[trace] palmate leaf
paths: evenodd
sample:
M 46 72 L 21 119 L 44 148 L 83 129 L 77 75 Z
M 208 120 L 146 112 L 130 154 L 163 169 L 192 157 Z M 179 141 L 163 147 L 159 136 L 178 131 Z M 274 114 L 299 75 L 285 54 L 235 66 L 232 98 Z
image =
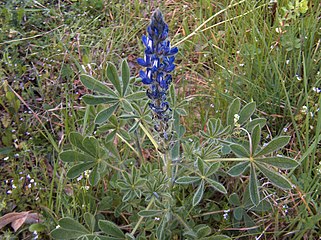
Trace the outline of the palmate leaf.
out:
M 251 137 L 252 143 L 252 147 L 251 152 L 252 150 L 252 155 L 254 155 L 259 145 L 261 138 L 261 129 L 258 123 L 253 129 L 252 132 Z
M 285 177 L 278 173 L 265 167 L 264 164 L 263 164 L 256 162 L 256 165 L 259 170 L 275 185 L 280 188 L 285 189 L 291 189 L 292 187 L 292 186 L 288 179 L 285 178 Z
M 249 161 L 245 161 L 247 162 L 242 162 L 235 165 L 227 172 L 230 176 L 235 177 L 239 176 L 247 169 L 249 165 Z
M 125 235 L 117 225 L 110 221 L 104 220 L 99 220 L 98 225 L 101 230 L 106 234 L 110 236 L 115 237 L 121 239 L 125 239 Z
M 118 105 L 118 103 L 114 104 L 116 105 L 113 105 L 110 107 L 106 109 L 105 109 L 98 113 L 95 119 L 95 123 L 98 124 L 102 124 L 104 123 L 109 119 L 116 109 Z
M 232 126 L 234 126 L 234 115 L 239 113 L 240 107 L 241 103 L 240 105 L 240 100 L 236 98 L 236 99 L 233 100 L 228 109 L 227 116 L 227 125 Z
M 201 181 L 195 193 L 194 194 L 192 202 L 193 206 L 195 206 L 200 202 L 203 197 L 204 191 L 204 180 L 201 180 Z
M 121 97 L 122 95 L 123 97 L 122 92 L 120 80 L 118 75 L 117 70 L 114 64 L 110 62 L 109 62 L 106 69 L 106 75 L 109 80 L 113 85 Z
M 84 138 L 82 144 L 84 148 L 85 148 L 87 153 L 88 153 L 94 157 L 98 157 L 98 149 L 99 143 L 97 139 L 95 137 L 91 136 L 88 136 Z
M 86 224 L 92 232 L 93 232 L 95 228 L 96 220 L 94 215 L 88 212 L 87 211 L 84 215 L 84 219 Z
M 82 236 L 86 235 L 86 233 L 78 232 L 79 231 L 74 231 L 69 229 L 57 228 L 58 229 L 54 229 L 50 234 L 53 239 L 66 240 L 72 239 L 76 239 Z
M 246 121 L 250 119 L 250 118 L 253 114 L 256 108 L 256 104 L 255 102 L 251 102 L 247 104 L 241 109 L 241 110 L 239 114 L 240 117 L 238 121 L 241 125 L 245 123 Z
M 79 151 L 69 150 L 62 152 L 59 154 L 59 158 L 64 162 L 72 162 L 76 161 L 83 162 L 94 162 L 95 160 L 95 158 L 87 154 L 80 153 Z
M 139 92 L 135 92 L 131 94 L 125 96 L 126 99 L 129 100 L 140 100 L 146 97 L 146 91 L 137 91 Z
M 266 124 L 266 119 L 264 118 L 258 118 L 254 119 L 246 124 L 245 127 L 248 131 L 252 131 L 255 126 L 258 125 L 259 125 L 260 129 L 261 128 Z
M 270 141 L 265 147 L 258 152 L 255 156 L 259 156 L 268 154 L 273 152 L 285 146 L 289 142 L 290 138 L 289 136 L 279 136 Z
M 194 183 L 198 181 L 200 181 L 200 177 L 194 176 L 182 176 L 184 177 L 179 177 L 175 182 L 178 184 L 189 184 Z
M 82 97 L 82 100 L 86 103 L 84 104 L 90 105 L 107 104 L 113 104 L 117 102 L 118 100 L 118 98 L 114 97 L 99 96 L 97 95 L 86 94 L 86 95 Z
M 224 186 L 220 183 L 212 179 L 208 178 L 206 178 L 206 181 L 216 190 L 224 194 L 227 194 L 227 191 Z
M 283 157 L 277 156 L 276 157 L 272 157 L 260 158 L 254 159 L 259 163 L 263 163 L 282 169 L 290 169 L 294 168 L 298 166 L 298 162 L 290 158 L 282 156 Z
M 162 213 L 164 211 L 160 210 L 143 210 L 139 212 L 138 211 L 138 215 L 142 217 L 153 217 L 157 216 L 159 217 Z
M 109 95 L 114 96 L 116 96 L 114 92 L 107 86 L 92 77 L 88 75 L 80 75 L 80 80 L 85 87 L 93 91 L 99 92 L 100 93 Z
M 82 143 L 84 138 L 80 133 L 76 132 L 71 132 L 69 135 L 69 141 L 70 141 L 72 145 L 81 150 L 85 152 L 87 152 L 86 148 L 82 145 Z
M 67 217 L 59 220 L 59 225 L 61 228 L 68 229 L 84 233 L 89 233 L 89 231 L 82 225 L 77 221 L 71 218 Z
M 85 171 L 90 169 L 97 163 L 93 162 L 85 162 L 72 166 L 67 173 L 67 177 L 71 179 L 73 179 L 77 177 Z
M 253 204 L 256 206 L 259 204 L 260 200 L 260 198 L 258 186 L 257 177 L 255 169 L 255 168 L 252 163 L 250 166 L 250 173 L 249 190 L 250 198 Z
M 236 144 L 231 144 L 230 147 L 233 153 L 238 156 L 241 157 L 249 157 L 250 155 L 247 149 L 245 149 L 242 145 Z
M 121 72 L 123 87 L 123 95 L 126 95 L 127 90 L 129 85 L 130 79 L 130 70 L 127 62 L 125 58 L 122 62 L 121 68 Z
M 212 163 L 206 170 L 206 174 L 204 174 L 208 177 L 214 174 L 218 170 L 220 166 L 220 162 L 214 162 L 216 163 Z
M 96 186 L 98 183 L 100 179 L 100 173 L 98 168 L 97 166 L 99 165 L 96 165 L 91 172 L 89 176 L 89 182 L 91 186 Z
M 198 169 L 202 176 L 206 175 L 205 174 L 205 165 L 202 159 L 200 158 L 198 158 L 197 161 L 197 165 Z
M 90 234 L 90 232 L 83 226 L 80 223 L 73 219 L 68 217 L 67 217 L 59 220 L 59 228 L 54 229 L 50 234 L 52 238 L 57 239 L 64 239 L 62 240 L 69 239 L 76 239 L 83 236 Z

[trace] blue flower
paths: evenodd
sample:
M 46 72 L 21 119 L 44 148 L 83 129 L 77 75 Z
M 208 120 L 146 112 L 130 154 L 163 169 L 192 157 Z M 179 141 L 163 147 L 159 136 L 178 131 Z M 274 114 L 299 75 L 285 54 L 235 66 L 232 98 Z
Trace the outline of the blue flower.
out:
M 166 130 L 168 129 L 168 122 L 170 118 L 167 112 L 171 110 L 167 101 L 167 91 L 172 81 L 172 78 L 170 74 L 175 68 L 174 61 L 179 48 L 175 47 L 171 48 L 170 42 L 168 39 L 168 26 L 164 21 L 161 11 L 157 9 L 152 16 L 150 24 L 147 28 L 148 36 L 143 35 L 142 40 L 145 47 L 144 58 L 138 58 L 137 63 L 146 69 L 139 72 L 139 74 L 143 83 L 149 86 L 149 88 L 146 93 L 151 101 L 149 105 L 153 113 L 153 118 L 155 121 L 155 130 L 161 133 L 162 138 L 168 139 L 167 138 Z

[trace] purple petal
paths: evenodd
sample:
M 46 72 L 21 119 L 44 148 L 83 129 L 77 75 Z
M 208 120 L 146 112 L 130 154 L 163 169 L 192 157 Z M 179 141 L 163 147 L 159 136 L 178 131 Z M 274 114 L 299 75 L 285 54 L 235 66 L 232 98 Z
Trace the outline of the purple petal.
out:
M 138 58 L 137 61 L 138 64 L 144 67 L 147 67 L 148 65 L 145 61 L 144 59 L 140 58 Z

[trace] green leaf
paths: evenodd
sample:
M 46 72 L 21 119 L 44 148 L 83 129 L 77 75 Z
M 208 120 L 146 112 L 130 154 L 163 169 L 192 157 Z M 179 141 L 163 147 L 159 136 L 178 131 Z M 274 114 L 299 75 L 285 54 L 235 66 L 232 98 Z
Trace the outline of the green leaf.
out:
M 152 217 L 159 216 L 157 217 L 161 216 L 162 212 L 162 210 L 143 210 L 139 212 L 138 211 L 138 215 L 142 217 Z
M 86 233 L 90 233 L 86 228 L 77 221 L 71 218 L 67 217 L 66 217 L 59 220 L 59 226 L 64 229 L 67 229 L 79 232 L 86 234 Z
M 231 144 L 230 147 L 232 151 L 236 156 L 241 157 L 248 157 L 250 156 L 248 150 L 245 149 L 242 145 L 236 144 Z
M 73 179 L 77 177 L 85 171 L 93 167 L 96 163 L 94 162 L 84 162 L 86 163 L 82 163 L 75 165 L 71 168 L 69 170 L 67 173 L 67 177 L 71 179 Z
M 292 187 L 292 186 L 288 179 L 285 178 L 285 177 L 274 171 L 269 169 L 262 164 L 258 163 L 256 163 L 256 165 L 261 172 L 269 179 L 272 183 L 273 184 L 280 188 L 285 189 L 291 189 Z
M 258 152 L 255 156 L 259 156 L 268 154 L 273 152 L 285 146 L 289 142 L 290 138 L 289 136 L 279 136 L 270 141 L 262 150 Z
M 203 177 L 205 174 L 205 168 L 203 160 L 200 158 L 197 159 L 197 164 L 199 171 Z
M 101 93 L 110 95 L 112 96 L 116 96 L 114 92 L 107 86 L 92 77 L 88 75 L 80 75 L 80 80 L 84 86 L 91 90 Z
M 255 119 L 254 119 L 246 124 L 246 129 L 251 132 L 256 125 L 259 125 L 261 129 L 266 123 L 266 119 L 264 118 L 257 118 Z
M 123 95 L 126 95 L 127 89 L 129 85 L 130 79 L 130 70 L 126 59 L 125 58 L 122 62 L 121 69 L 123 88 Z
M 60 227 L 61 228 L 54 229 L 50 234 L 53 239 L 65 240 L 70 239 L 76 239 L 86 234 L 81 232 L 71 230 L 69 229 L 64 229 Z
M 220 162 L 216 162 L 214 163 L 213 163 L 209 166 L 211 167 L 208 167 L 205 175 L 208 177 L 214 174 L 218 170 L 220 166 Z
M 88 137 L 85 137 L 82 144 L 86 150 L 86 152 L 94 157 L 98 157 L 98 153 L 99 143 L 97 139 L 95 137 L 91 136 L 86 136 Z
M 97 164 L 91 172 L 89 176 L 89 182 L 91 186 L 96 186 L 98 183 L 100 179 L 100 175 L 99 170 L 97 166 Z
M 79 151 L 68 150 L 63 152 L 62 151 L 59 155 L 59 158 L 64 162 L 72 162 L 76 161 L 85 162 L 93 162 L 96 160 L 92 156 L 85 154 L 79 152 Z
M 229 203 L 234 206 L 239 206 L 241 204 L 240 201 L 239 197 L 236 193 L 232 193 L 229 197 Z
M 193 201 L 192 202 L 193 206 L 196 206 L 201 200 L 203 196 L 204 192 L 204 181 L 202 180 L 199 185 L 193 197 Z
M 96 220 L 95 221 L 95 216 L 92 214 L 88 212 L 87 211 L 84 215 L 84 219 L 87 226 L 89 227 L 90 231 L 94 232 L 95 228 Z
M 224 194 L 227 194 L 227 191 L 224 186 L 220 183 L 212 179 L 208 178 L 206 178 L 206 181 L 216 190 Z
M 253 129 L 252 132 L 251 136 L 252 144 L 252 155 L 254 155 L 257 149 L 261 139 L 261 129 L 258 123 Z
M 156 235 L 158 240 L 165 240 L 165 229 L 166 223 L 163 219 L 157 228 L 156 233 Z
M 88 95 L 83 96 L 82 99 L 85 103 L 85 104 L 90 105 L 107 104 L 113 104 L 118 101 L 118 98 L 112 97 L 99 96 L 87 94 Z
M 140 100 L 146 97 L 146 92 L 144 91 L 139 91 L 128 95 L 127 94 L 125 98 L 128 100 Z
M 235 165 L 227 172 L 230 176 L 235 177 L 239 176 L 247 169 L 249 165 L 249 161 L 245 161 L 247 162 L 242 162 Z
M 192 176 L 182 176 L 184 177 L 179 177 L 175 182 L 178 184 L 189 184 L 194 183 L 200 180 L 200 177 Z
M 33 223 L 35 224 L 31 224 L 28 229 L 31 232 L 37 231 L 38 233 L 46 231 L 48 227 L 46 224 L 42 223 Z
M 118 103 L 114 104 L 116 105 L 113 105 L 110 107 L 99 112 L 96 117 L 95 120 L 95 124 L 101 124 L 105 123 L 109 119 L 116 109 L 118 105 Z
M 104 220 L 99 220 L 99 224 L 98 222 L 99 227 L 102 231 L 108 235 L 119 238 L 123 239 L 124 237 L 125 239 L 125 235 L 117 225 L 112 222 Z
M 227 125 L 235 126 L 234 125 L 234 115 L 238 113 L 240 109 L 240 100 L 236 98 L 236 99 L 233 100 L 228 109 L 227 116 Z
M 197 228 L 197 235 L 198 239 L 208 236 L 210 233 L 211 235 L 211 229 L 208 225 L 202 224 L 203 225 L 199 225 L 195 228 Z
M 263 163 L 277 167 L 281 169 L 291 169 L 296 167 L 297 165 L 298 167 L 298 162 L 290 158 L 281 156 L 283 157 L 276 156 L 278 157 L 274 157 L 260 158 L 255 159 L 256 162 L 260 162 Z
M 234 218 L 239 221 L 242 219 L 244 210 L 242 207 L 236 207 L 233 211 Z
M 255 168 L 253 165 L 254 164 L 251 164 L 250 169 L 250 175 L 249 188 L 250 198 L 253 204 L 256 206 L 258 205 L 260 201 L 260 197 L 259 192 L 257 178 Z
M 120 96 L 122 96 L 122 92 L 121 88 L 120 81 L 117 71 L 117 70 L 114 64 L 110 62 L 109 62 L 107 67 L 106 72 L 107 77 L 109 80 L 113 85 L 118 92 Z
M 86 148 L 83 147 L 82 142 L 84 137 L 79 133 L 77 132 L 71 132 L 69 135 L 69 140 L 73 146 L 78 147 L 76 148 L 83 150 L 81 151 L 87 152 Z
M 256 104 L 255 102 L 251 102 L 247 104 L 241 109 L 241 110 L 239 114 L 240 117 L 238 121 L 241 125 L 245 123 L 246 121 L 250 119 L 250 118 L 253 114 L 256 108 Z

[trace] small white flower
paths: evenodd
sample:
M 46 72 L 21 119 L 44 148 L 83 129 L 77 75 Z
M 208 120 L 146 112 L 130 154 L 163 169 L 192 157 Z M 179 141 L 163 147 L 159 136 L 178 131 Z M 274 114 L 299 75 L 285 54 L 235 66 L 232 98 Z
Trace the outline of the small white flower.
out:
M 19 156 L 18 152 L 17 154 L 14 154 L 15 159 L 16 158 L 20 157 Z
M 288 65 L 290 61 L 291 60 L 286 60 L 286 64 Z
M 7 194 L 11 194 L 12 192 L 13 191 L 9 190 L 8 189 Z
M 83 175 L 80 175 L 79 178 L 78 176 L 76 180 L 79 181 L 83 178 Z
M 85 190 L 89 190 L 90 187 L 89 186 L 85 186 Z
M 287 132 L 288 130 L 289 129 L 285 127 L 284 129 L 283 127 L 283 132 Z
M 155 217 L 154 220 L 159 221 L 161 219 L 159 217 Z
M 308 110 L 307 106 L 302 106 L 301 111 L 301 113 L 307 114 Z
M 240 117 L 238 114 L 234 114 L 234 123 L 237 123 Z
M 301 81 L 302 79 L 302 77 L 297 74 L 295 75 L 298 81 Z
M 5 161 L 6 161 L 10 158 L 8 156 L 3 159 Z
M 28 188 L 31 188 L 33 186 L 30 184 L 28 184 Z

